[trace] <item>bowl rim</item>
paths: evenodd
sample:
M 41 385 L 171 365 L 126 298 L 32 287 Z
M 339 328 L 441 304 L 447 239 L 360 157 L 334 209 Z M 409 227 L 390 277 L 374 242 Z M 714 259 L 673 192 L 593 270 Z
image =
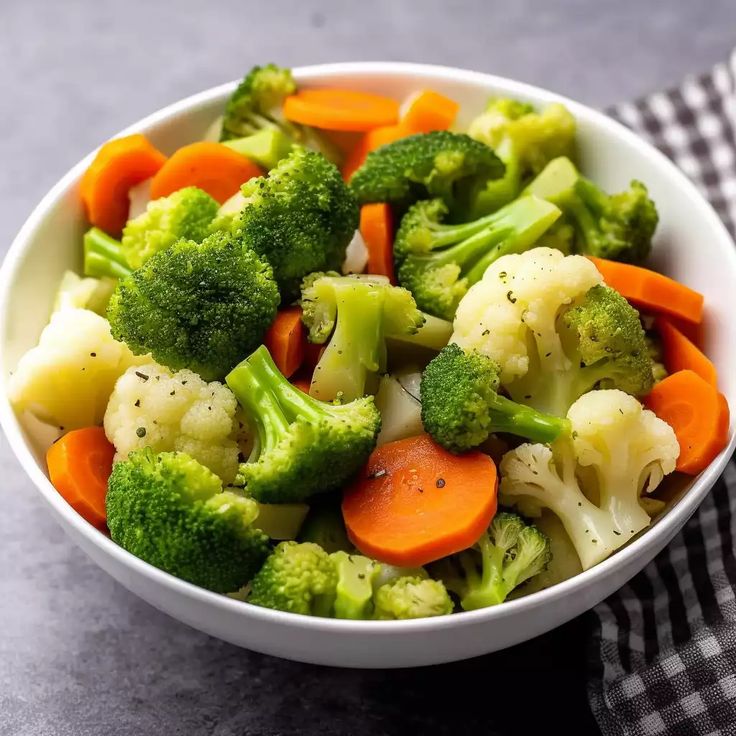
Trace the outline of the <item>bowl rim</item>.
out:
M 396 635 L 406 631 L 419 632 L 489 623 L 513 616 L 522 611 L 552 605 L 625 567 L 661 541 L 675 535 L 698 507 L 723 471 L 736 446 L 732 423 L 729 444 L 694 481 L 688 492 L 651 527 L 609 558 L 569 579 L 548 588 L 497 606 L 439 617 L 397 621 L 352 621 L 308 616 L 258 607 L 205 589 L 171 575 L 134 556 L 83 519 L 58 493 L 37 463 L 23 437 L 20 423 L 7 397 L 7 375 L 0 375 L 0 424 L 17 459 L 46 502 L 77 534 L 125 567 L 180 596 L 264 623 L 279 624 L 328 633 L 363 633 Z M 563 102 L 575 114 L 625 141 L 642 156 L 655 159 L 689 196 L 697 217 L 703 218 L 729 247 L 722 249 L 732 271 L 736 274 L 736 248 L 726 228 L 712 207 L 680 169 L 662 153 L 623 125 L 593 108 L 542 88 L 507 78 L 460 68 L 416 63 L 375 61 L 371 62 L 342 62 L 298 67 L 293 70 L 297 81 L 317 84 L 335 77 L 414 77 L 417 81 L 442 79 L 480 84 L 487 87 L 507 90 L 510 94 L 539 100 Z M 0 314 L 4 315 L 10 310 L 10 292 L 28 244 L 60 197 L 78 180 L 95 155 L 97 148 L 70 169 L 38 203 L 15 237 L 0 267 Z M 231 92 L 238 82 L 232 81 L 202 91 L 168 105 L 128 126 L 112 137 L 132 134 L 203 107 Z M 0 320 L 0 347 L 7 341 L 6 319 Z

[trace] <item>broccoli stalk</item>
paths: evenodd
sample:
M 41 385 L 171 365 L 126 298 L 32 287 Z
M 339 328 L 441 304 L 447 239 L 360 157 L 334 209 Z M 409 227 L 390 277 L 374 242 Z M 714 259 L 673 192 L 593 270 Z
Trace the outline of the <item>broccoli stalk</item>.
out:
M 475 351 L 467 352 L 455 344 L 449 344 L 428 365 L 423 372 L 420 393 L 422 400 L 422 421 L 427 432 L 440 444 L 453 452 L 462 452 L 485 442 L 492 433 L 505 432 L 543 443 L 553 442 L 561 434 L 569 432 L 569 421 L 559 417 L 548 415 L 499 395 L 499 367 L 493 360 Z
M 303 321 L 309 330 L 309 340 L 320 345 L 330 340 L 313 374 L 311 395 L 323 400 L 332 400 L 339 397 L 347 401 L 363 396 L 369 381 L 386 369 L 387 353 L 386 339 L 402 340 L 407 338 L 415 344 L 435 349 L 448 341 L 451 331 L 450 323 L 433 320 L 424 331 L 426 316 L 418 310 L 410 293 L 403 288 L 391 286 L 387 278 L 382 276 L 339 275 L 330 273 L 313 275 L 304 282 L 302 292 Z
M 375 446 L 377 434 L 380 429 L 380 416 L 371 398 L 363 398 L 344 405 L 322 403 L 292 386 L 275 365 L 267 349 L 261 346 L 227 375 L 226 382 L 246 412 L 249 421 L 256 433 L 256 442 L 248 462 L 241 466 L 241 475 L 248 494 L 265 503 L 289 503 L 303 500 L 314 494 L 337 489 L 360 469 Z
M 513 590 L 526 581 L 546 569 L 551 557 L 549 539 L 535 527 L 527 524 L 516 514 L 500 512 L 494 518 L 488 530 L 484 532 L 474 549 L 464 551 L 439 563 L 436 569 L 447 587 L 459 597 L 463 610 L 474 610 L 502 603 Z
M 370 618 L 373 598 L 373 585 L 378 575 L 381 565 L 363 555 L 352 555 L 339 550 L 331 555 L 337 571 L 337 580 L 334 607 L 335 618 L 343 619 L 362 620 Z
M 480 280 L 488 266 L 503 255 L 523 251 L 531 247 L 560 215 L 559 209 L 550 203 L 536 197 L 524 197 L 492 214 L 474 221 L 455 225 L 442 223 L 448 211 L 442 200 L 422 201 L 413 206 L 403 218 L 396 238 L 395 251 L 399 282 L 413 294 L 420 308 L 445 319 L 452 319 L 458 304 L 470 286 Z
M 527 189 L 528 193 L 545 198 L 558 206 L 563 212 L 565 220 L 573 224 L 576 231 L 575 248 L 578 252 L 598 257 L 625 262 L 640 263 L 645 260 L 651 251 L 652 239 L 658 223 L 658 213 L 645 185 L 633 179 L 628 190 L 612 195 L 607 194 L 598 186 L 578 173 L 572 163 L 566 157 L 552 160 Z
M 132 271 L 123 253 L 121 242 L 113 238 L 97 227 L 92 227 L 85 234 L 83 239 L 84 261 L 83 269 L 85 276 L 96 278 L 123 278 L 129 275 Z

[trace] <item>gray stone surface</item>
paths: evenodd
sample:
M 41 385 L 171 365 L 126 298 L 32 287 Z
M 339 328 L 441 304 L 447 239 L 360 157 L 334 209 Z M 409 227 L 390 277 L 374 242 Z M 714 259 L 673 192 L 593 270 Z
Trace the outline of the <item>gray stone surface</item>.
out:
M 274 60 L 285 64 L 374 59 L 407 60 L 463 66 L 519 78 L 601 106 L 666 86 L 725 57 L 734 41 L 736 9 L 732 0 L 620 0 L 616 2 L 532 0 L 494 2 L 449 0 L 344 2 L 154 0 L 0 0 L 0 242 L 3 252 L 32 207 L 67 168 L 106 137 L 150 111 L 186 95 L 237 76 L 253 63 Z M 0 521 L 0 735 L 9 736 L 85 736 L 149 734 L 352 734 L 518 732 L 560 719 L 571 733 L 595 732 L 586 707 L 582 661 L 588 628 L 584 619 L 514 650 L 461 664 L 404 672 L 346 672 L 294 664 L 243 651 L 198 633 L 148 607 L 94 567 L 51 521 L 3 440 L 0 455 L 2 486 Z

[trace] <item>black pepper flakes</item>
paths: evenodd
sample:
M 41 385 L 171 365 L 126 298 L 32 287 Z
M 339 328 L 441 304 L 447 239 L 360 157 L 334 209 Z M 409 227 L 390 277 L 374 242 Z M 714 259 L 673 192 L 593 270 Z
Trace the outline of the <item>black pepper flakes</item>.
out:
M 436 481 L 436 487 L 439 488 L 444 488 L 446 484 L 446 481 L 442 478 L 438 478 Z
M 134 404 L 135 407 L 138 408 L 141 406 L 141 400 L 139 399 L 137 399 Z
M 509 290 L 506 295 L 507 300 L 511 303 L 514 304 L 517 302 L 517 298 L 513 296 L 513 291 Z
M 149 380 L 150 376 L 146 374 L 139 371 L 135 371 L 135 375 L 145 382 Z
M 136 430 L 136 435 L 140 438 L 142 438 L 146 436 L 146 431 L 145 427 L 138 427 Z

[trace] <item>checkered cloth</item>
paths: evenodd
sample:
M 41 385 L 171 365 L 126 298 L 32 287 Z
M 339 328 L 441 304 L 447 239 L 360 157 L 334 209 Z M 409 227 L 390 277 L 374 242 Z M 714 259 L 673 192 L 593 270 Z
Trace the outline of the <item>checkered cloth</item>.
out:
M 736 463 L 733 458 L 722 478 L 672 544 L 627 585 L 595 609 L 595 631 L 590 652 L 589 696 L 591 707 L 604 736 L 705 735 L 736 735 L 736 592 Z M 732 235 L 736 235 L 736 51 L 729 62 L 715 67 L 710 74 L 687 79 L 679 88 L 614 108 L 610 113 L 659 147 L 693 180 L 719 213 Z

